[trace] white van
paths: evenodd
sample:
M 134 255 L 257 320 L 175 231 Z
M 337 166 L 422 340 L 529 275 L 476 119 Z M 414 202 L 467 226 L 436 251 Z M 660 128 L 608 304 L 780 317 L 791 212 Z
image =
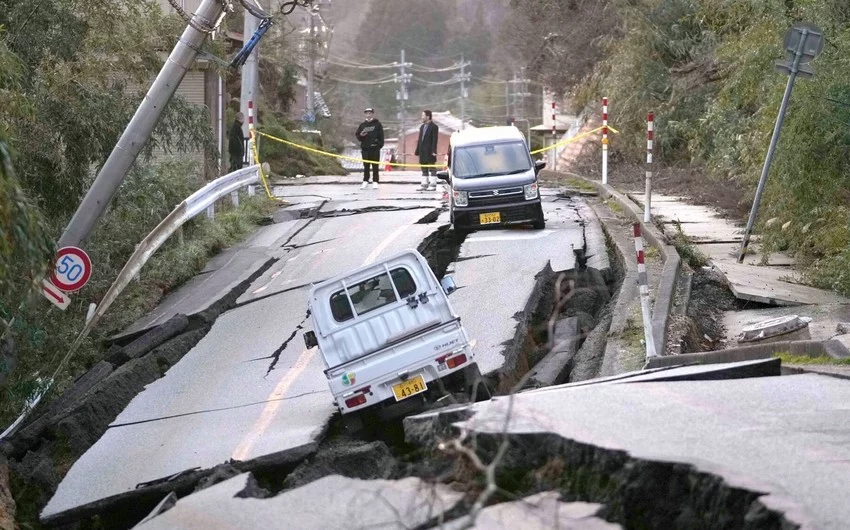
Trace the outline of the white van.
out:
M 467 392 L 482 379 L 467 334 L 447 297 L 456 288 L 451 277 L 438 281 L 424 257 L 415 250 L 407 250 L 383 260 L 311 286 L 308 303 L 313 330 L 303 334 L 307 348 L 318 346 L 326 367 L 325 374 L 336 405 L 351 430 L 362 426 L 359 412 L 368 410 L 382 419 L 391 419 L 422 408 L 429 402 L 446 395 L 446 388 L 461 388 Z

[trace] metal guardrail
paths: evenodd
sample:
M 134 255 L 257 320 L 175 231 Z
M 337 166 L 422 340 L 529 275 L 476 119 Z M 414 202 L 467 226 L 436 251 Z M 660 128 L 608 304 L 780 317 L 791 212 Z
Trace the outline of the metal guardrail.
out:
M 142 240 L 119 274 L 72 346 L 72 351 L 88 333 L 129 283 L 133 280 L 154 253 L 186 222 L 205 210 L 219 199 L 245 186 L 259 182 L 259 167 L 255 165 L 231 173 L 213 181 L 191 195 L 181 203 L 151 232 Z
M 137 275 L 150 258 L 167 240 L 171 236 L 188 221 L 212 205 L 219 199 L 241 188 L 259 182 L 259 166 L 254 165 L 218 178 L 197 191 L 184 200 L 141 241 L 83 328 L 78 335 L 60 364 L 41 393 L 33 398 L 22 415 L 0 435 L 0 440 L 11 434 L 27 416 L 46 392 L 50 389 L 58 374 L 63 368 L 82 342 L 121 293 Z

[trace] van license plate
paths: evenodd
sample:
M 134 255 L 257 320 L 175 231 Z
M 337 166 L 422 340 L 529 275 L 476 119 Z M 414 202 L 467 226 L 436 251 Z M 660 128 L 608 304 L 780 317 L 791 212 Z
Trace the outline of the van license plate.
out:
M 500 213 L 498 212 L 494 212 L 492 213 L 483 213 L 479 215 L 481 225 L 492 224 L 496 224 L 501 222 Z
M 395 385 L 392 388 L 396 401 L 400 401 L 415 395 L 427 391 L 427 386 L 421 374 L 410 379 Z

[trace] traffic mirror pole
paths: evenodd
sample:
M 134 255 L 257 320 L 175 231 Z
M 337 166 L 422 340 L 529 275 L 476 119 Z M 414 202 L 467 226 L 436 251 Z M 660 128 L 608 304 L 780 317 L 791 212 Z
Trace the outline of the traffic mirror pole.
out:
M 160 118 L 164 109 L 194 61 L 201 46 L 209 33 L 216 28 L 230 5 L 229 0 L 204 0 L 175 46 L 130 122 L 127 126 L 59 240 L 58 247 L 79 246 L 88 239 L 96 224 L 107 208 Z
M 783 63 L 777 63 L 777 68 L 789 71 L 789 76 L 759 182 L 745 231 L 737 263 L 743 263 L 746 256 L 750 238 L 757 216 L 761 200 L 765 187 L 770 167 L 775 151 L 795 80 L 798 74 L 813 75 L 812 71 L 803 65 L 819 54 L 823 46 L 822 32 L 817 28 L 804 24 L 793 27 L 787 34 L 785 40 L 786 51 L 793 51 L 793 60 L 791 64 Z M 793 48 L 789 47 L 794 38 L 800 38 Z

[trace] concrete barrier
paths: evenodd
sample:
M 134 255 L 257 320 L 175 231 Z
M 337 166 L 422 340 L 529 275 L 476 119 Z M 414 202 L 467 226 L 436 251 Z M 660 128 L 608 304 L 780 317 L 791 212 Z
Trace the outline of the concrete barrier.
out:
M 652 317 L 652 331 L 659 356 L 663 356 L 666 350 L 668 324 L 681 268 L 681 258 L 673 245 L 666 244 L 664 237 L 658 229 L 652 224 L 643 222 L 643 210 L 630 199 L 610 186 L 574 173 L 568 173 L 550 172 L 555 174 L 572 177 L 592 185 L 596 188 L 600 196 L 614 201 L 635 222 L 640 223 L 643 237 L 651 246 L 657 249 L 664 261 L 664 265 L 656 292 L 655 300 Z M 627 261 L 634 256 L 623 256 Z
M 839 341 L 831 340 L 823 341 L 811 340 L 774 342 L 707 352 L 685 354 L 652 358 L 646 364 L 645 369 L 658 368 L 689 364 L 710 364 L 738 362 L 769 358 L 781 353 L 788 353 L 792 355 L 802 355 L 815 357 L 824 356 L 836 358 L 845 358 L 847 350 Z

